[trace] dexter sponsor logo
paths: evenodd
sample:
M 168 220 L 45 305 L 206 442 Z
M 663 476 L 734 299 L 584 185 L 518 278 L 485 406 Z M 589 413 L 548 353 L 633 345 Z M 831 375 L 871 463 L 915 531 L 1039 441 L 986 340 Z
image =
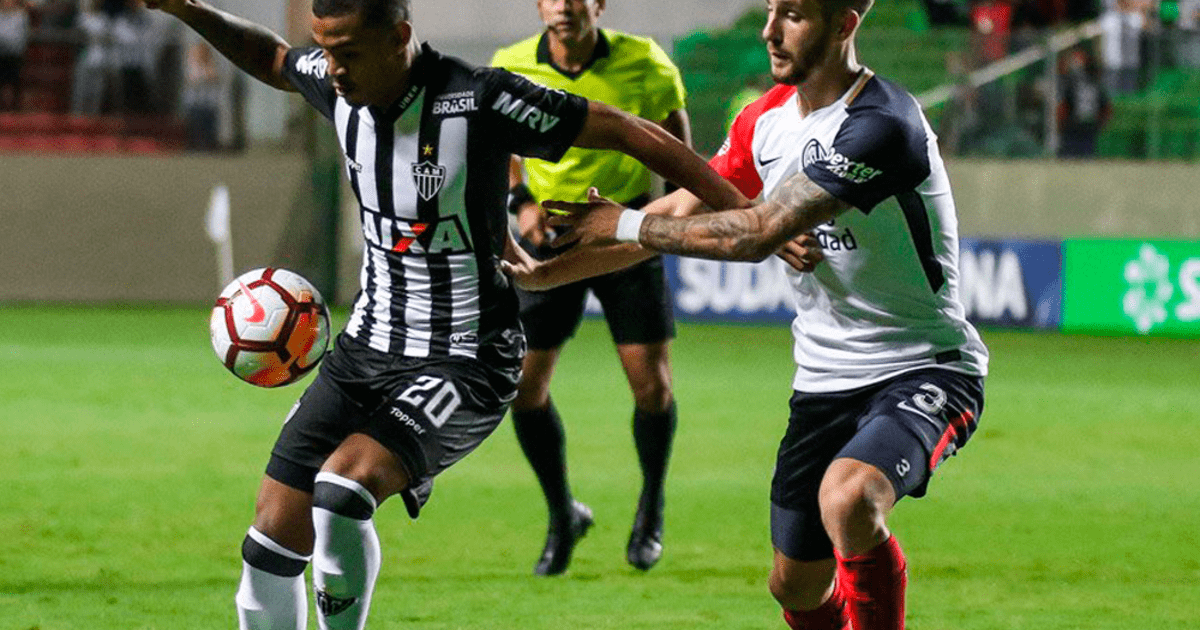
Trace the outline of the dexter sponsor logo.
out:
M 814 138 L 805 147 L 802 153 L 802 166 L 806 167 L 812 164 L 816 163 L 838 177 L 854 184 L 863 184 L 873 179 L 883 172 L 879 169 L 869 166 L 864 163 L 852 161 L 835 149 L 826 149 Z

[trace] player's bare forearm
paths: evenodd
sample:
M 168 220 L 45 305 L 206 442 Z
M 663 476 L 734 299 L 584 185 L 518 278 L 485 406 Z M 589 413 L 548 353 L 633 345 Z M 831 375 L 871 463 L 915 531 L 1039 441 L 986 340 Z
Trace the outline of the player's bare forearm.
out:
M 523 274 L 513 274 L 518 286 L 524 289 L 534 291 L 546 290 L 623 269 L 659 255 L 660 253 L 629 244 L 605 246 L 581 247 L 574 248 L 553 258 L 539 262 Z
M 580 247 L 573 248 L 551 259 L 539 262 L 536 268 L 518 280 L 518 285 L 528 290 L 544 290 L 624 269 L 659 255 L 659 253 L 633 244 Z M 679 189 L 673 193 L 658 199 L 643 208 L 646 213 L 678 217 L 686 216 L 708 210 L 695 196 L 685 189 Z
M 751 208 L 727 210 L 682 219 L 648 215 L 641 225 L 638 241 L 643 247 L 657 251 L 695 257 L 728 260 L 760 261 L 775 253 L 787 242 L 834 218 L 850 207 L 800 173 L 793 176 L 781 185 L 772 198 Z
M 291 46 L 278 35 L 262 26 L 215 8 L 198 0 L 146 0 L 147 7 L 160 9 L 175 16 L 203 37 L 218 51 L 246 73 L 266 84 L 281 90 L 294 91 L 294 87 L 283 78 L 282 71 L 286 53 Z
M 698 155 L 677 138 L 657 124 L 631 115 L 606 105 L 592 101 L 584 127 L 576 141 L 576 147 L 617 150 L 633 157 L 664 178 L 689 190 L 711 207 L 718 208 L 746 207 L 750 203 L 733 185 L 719 175 Z

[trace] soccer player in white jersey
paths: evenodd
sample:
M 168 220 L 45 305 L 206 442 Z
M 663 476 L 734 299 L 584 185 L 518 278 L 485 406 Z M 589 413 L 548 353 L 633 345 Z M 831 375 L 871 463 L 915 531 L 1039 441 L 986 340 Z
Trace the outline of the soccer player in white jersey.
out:
M 988 353 L 958 299 L 957 226 L 950 186 L 933 134 L 913 96 L 876 75 L 857 61 L 855 34 L 873 0 L 770 0 L 763 34 L 777 86 L 742 111 L 712 165 L 751 198 L 761 193 L 764 200 L 755 207 L 688 216 L 700 210 L 700 201 L 681 191 L 636 212 L 595 196 L 589 204 L 547 203 L 548 208 L 571 212 L 551 222 L 574 229 L 563 241 L 599 247 L 634 241 L 645 250 L 716 259 L 761 260 L 795 236 L 812 231 L 821 244 L 824 261 L 809 273 L 789 273 L 798 312 L 793 324 L 795 369 L 789 424 L 778 453 L 771 495 L 771 525 L 775 559 L 769 586 L 791 628 L 815 630 L 897 630 L 903 627 L 907 561 L 885 521 L 897 499 L 923 495 L 934 469 L 966 443 L 981 414 Z M 568 280 L 586 266 L 546 265 L 511 269 L 522 286 L 537 287 Z M 591 272 L 605 266 L 598 261 L 634 260 L 647 254 L 624 248 L 605 259 L 593 249 Z M 581 249 L 568 255 L 578 260 L 590 255 Z
M 497 426 L 515 395 L 525 346 L 514 288 L 499 270 L 499 260 L 521 263 L 524 254 L 509 235 L 505 202 L 511 153 L 557 161 L 570 146 L 621 150 L 716 205 L 747 206 L 749 201 L 678 140 L 655 124 L 580 97 L 538 86 L 505 70 L 474 67 L 440 53 L 415 38 L 409 0 L 313 0 L 313 47 L 293 48 L 272 32 L 194 0 L 147 0 L 191 26 L 242 69 L 272 87 L 298 92 L 334 125 L 346 159 L 346 173 L 359 203 L 365 243 L 361 288 L 350 319 L 316 378 L 293 408 L 275 444 L 259 493 L 254 522 L 242 544 L 243 575 L 235 600 L 242 629 L 302 630 L 308 626 L 304 571 L 311 559 L 319 625 L 323 629 L 363 629 L 381 561 L 373 517 L 383 500 L 398 494 L 413 519 L 429 497 L 435 476 L 474 450 Z

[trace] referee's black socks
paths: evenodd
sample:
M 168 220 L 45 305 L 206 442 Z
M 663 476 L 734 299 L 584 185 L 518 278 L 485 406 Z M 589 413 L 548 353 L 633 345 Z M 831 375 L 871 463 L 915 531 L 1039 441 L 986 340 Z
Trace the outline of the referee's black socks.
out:
M 550 515 L 551 526 L 570 526 L 572 496 L 568 485 L 565 448 L 565 434 L 561 419 L 553 403 L 551 399 L 544 408 L 521 411 L 513 410 L 512 417 L 517 439 L 539 482 L 547 501 Z
M 651 517 L 656 520 L 661 519 L 665 479 L 677 421 L 676 405 L 672 399 L 666 410 L 661 412 L 651 412 L 635 409 L 633 417 L 633 434 L 639 461 L 643 475 L 643 486 L 639 504 L 639 518 Z M 661 522 L 650 526 L 661 527 Z

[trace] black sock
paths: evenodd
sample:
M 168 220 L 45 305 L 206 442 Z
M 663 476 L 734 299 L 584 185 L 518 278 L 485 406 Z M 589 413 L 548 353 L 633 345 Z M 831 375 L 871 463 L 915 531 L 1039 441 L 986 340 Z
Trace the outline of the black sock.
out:
M 561 420 L 551 400 L 545 408 L 522 411 L 513 410 L 512 417 L 517 439 L 541 486 L 547 502 L 552 524 L 566 525 L 570 520 L 572 497 L 567 480 L 565 450 L 565 435 Z
M 663 504 L 663 492 L 667 467 L 677 421 L 676 406 L 673 400 L 664 412 L 648 412 L 635 408 L 633 419 L 633 431 L 636 449 L 643 474 L 643 486 L 639 506 L 651 507 L 660 510 Z

